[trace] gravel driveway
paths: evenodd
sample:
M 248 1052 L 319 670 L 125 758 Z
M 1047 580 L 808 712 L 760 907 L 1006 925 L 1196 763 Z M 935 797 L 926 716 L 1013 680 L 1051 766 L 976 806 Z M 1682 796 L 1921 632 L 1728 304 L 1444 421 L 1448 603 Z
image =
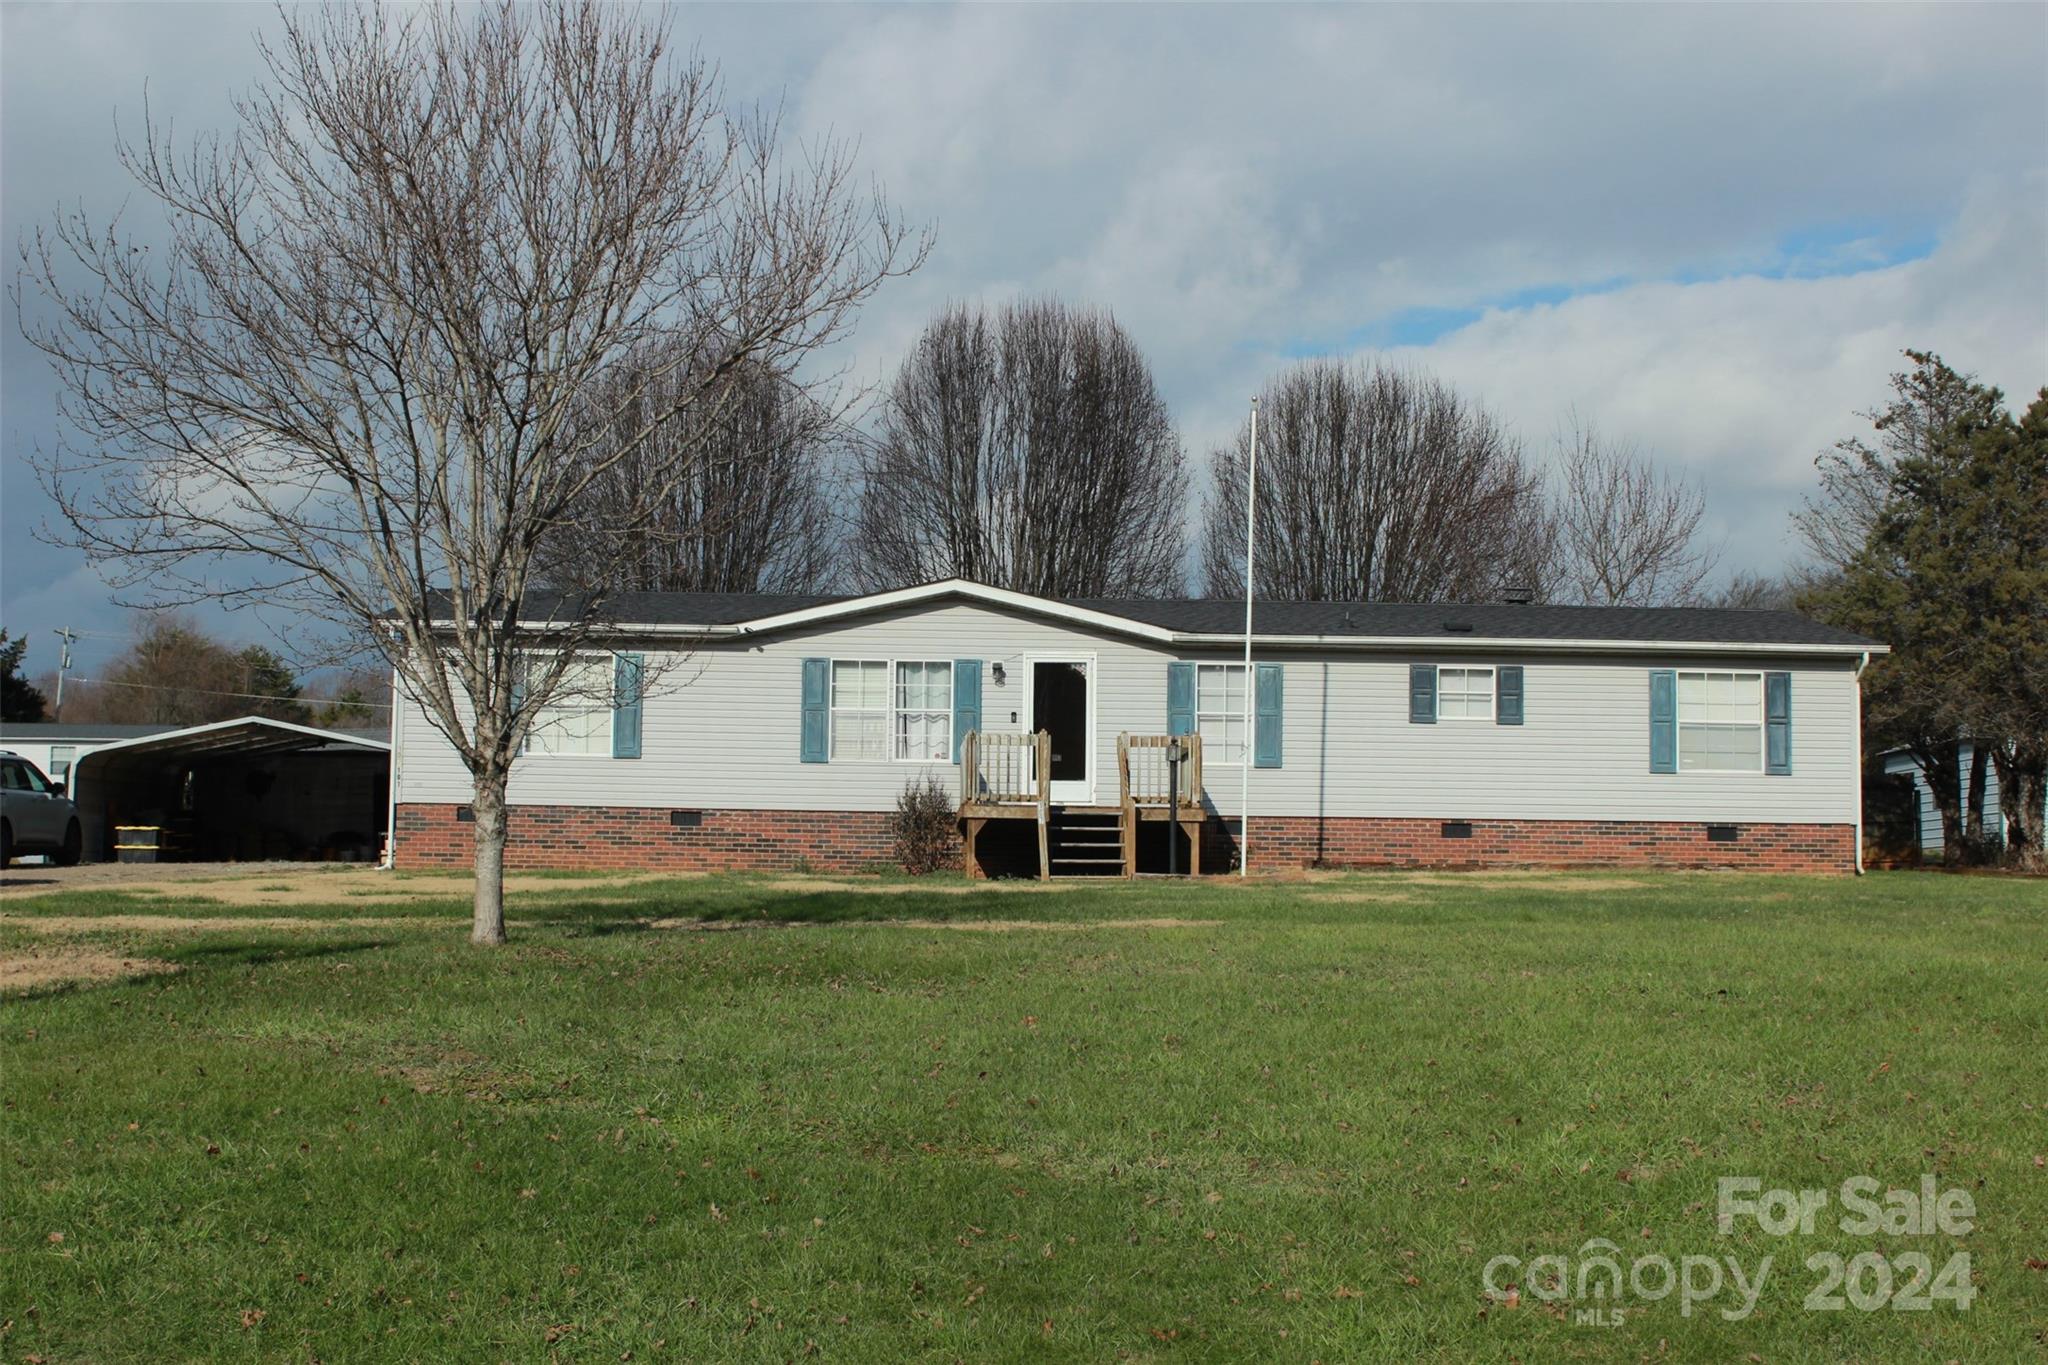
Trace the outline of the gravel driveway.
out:
M 139 889 L 188 881 L 288 875 L 296 879 L 312 875 L 341 875 L 371 871 L 369 864 L 336 864 L 278 861 L 229 863 L 85 863 L 70 867 L 19 862 L 0 872 L 0 896 L 61 890 L 103 888 Z

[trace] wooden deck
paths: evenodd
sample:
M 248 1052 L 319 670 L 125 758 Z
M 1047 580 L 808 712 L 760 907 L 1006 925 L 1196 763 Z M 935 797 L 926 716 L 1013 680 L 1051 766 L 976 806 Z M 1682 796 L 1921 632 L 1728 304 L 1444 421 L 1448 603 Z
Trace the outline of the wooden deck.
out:
M 1056 804 L 1050 798 L 1050 735 L 1042 731 L 1032 734 L 969 732 L 961 745 L 961 821 L 968 867 L 976 866 L 978 837 L 990 820 L 1031 820 L 1036 826 L 1039 875 L 1042 880 L 1058 875 L 1136 875 L 1138 830 L 1144 822 L 1170 823 L 1188 836 L 1188 874 L 1200 869 L 1201 830 L 1205 821 L 1200 736 L 1120 735 L 1118 742 L 1118 800 L 1113 804 Z M 1178 742 L 1183 758 L 1177 765 L 1169 763 L 1170 746 Z

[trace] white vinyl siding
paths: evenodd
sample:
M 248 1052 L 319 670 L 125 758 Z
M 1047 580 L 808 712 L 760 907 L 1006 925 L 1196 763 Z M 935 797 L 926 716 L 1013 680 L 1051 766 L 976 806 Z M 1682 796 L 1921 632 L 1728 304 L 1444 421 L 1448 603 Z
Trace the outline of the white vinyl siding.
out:
M 1763 702 L 1763 674 L 1743 672 L 1680 672 L 1677 677 L 1678 760 L 1680 771 L 1760 773 L 1764 767 Z
M 1857 812 L 1856 688 L 1853 659 L 1743 659 L 1744 671 L 1782 668 L 1794 674 L 1793 774 L 1731 773 L 1679 783 L 1650 773 L 1648 696 L 1643 655 L 1495 653 L 1486 665 L 1522 664 L 1530 693 L 1559 700 L 1529 710 L 1525 726 L 1408 724 L 1409 666 L 1456 662 L 1441 649 L 1373 654 L 1291 647 L 1260 652 L 1260 661 L 1285 665 L 1286 767 L 1252 770 L 1251 797 L 1255 814 L 1306 818 L 1521 819 L 1851 823 Z M 663 656 L 659 640 L 640 640 L 654 678 L 643 708 L 643 763 L 568 757 L 515 765 L 511 793 L 515 805 L 889 812 L 907 781 L 927 773 L 954 790 L 955 763 L 802 764 L 799 743 L 804 658 L 926 660 L 965 655 L 984 659 L 981 728 L 1014 734 L 1029 729 L 1024 658 L 1094 654 L 1097 720 L 1094 770 L 1114 793 L 1118 734 L 1165 734 L 1169 664 L 1231 665 L 1230 649 L 1197 650 L 1087 631 L 1042 616 L 947 599 L 739 641 L 694 641 L 684 655 Z M 474 788 L 460 762 L 408 698 L 404 760 L 396 777 L 400 802 L 468 803 Z M 1220 814 L 1239 810 L 1236 769 L 1224 780 L 1212 771 L 1206 795 Z M 1678 653 L 1665 665 L 1683 671 L 1730 671 L 1730 662 Z
M 1202 741 L 1204 763 L 1240 765 L 1244 762 L 1246 745 L 1246 705 L 1245 672 L 1243 664 L 1200 664 L 1197 668 L 1196 722 Z
M 952 729 L 952 664 L 944 661 L 908 661 L 896 663 L 895 757 L 904 760 L 947 760 L 950 754 Z
M 834 760 L 881 760 L 887 756 L 886 739 L 889 704 L 888 663 L 882 660 L 834 660 L 832 665 L 830 757 Z
M 525 752 L 530 755 L 557 756 L 609 756 L 612 750 L 612 700 L 614 664 L 609 654 L 579 656 L 568 666 L 547 705 L 540 709 L 528 734 Z
M 1461 721 L 1466 720 L 1492 722 L 1495 718 L 1495 670 L 1490 667 L 1461 667 L 1438 667 L 1438 718 L 1442 721 Z

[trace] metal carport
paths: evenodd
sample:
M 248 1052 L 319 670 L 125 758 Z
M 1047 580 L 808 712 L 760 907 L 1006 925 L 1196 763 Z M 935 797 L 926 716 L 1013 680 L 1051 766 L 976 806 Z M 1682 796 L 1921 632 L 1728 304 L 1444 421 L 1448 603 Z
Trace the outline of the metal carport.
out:
M 261 717 L 245 717 L 115 742 L 78 758 L 69 791 L 78 807 L 87 859 L 111 859 L 116 826 L 157 826 L 170 830 L 184 857 L 228 861 L 275 859 L 374 861 L 389 822 L 390 743 L 372 732 L 322 729 Z

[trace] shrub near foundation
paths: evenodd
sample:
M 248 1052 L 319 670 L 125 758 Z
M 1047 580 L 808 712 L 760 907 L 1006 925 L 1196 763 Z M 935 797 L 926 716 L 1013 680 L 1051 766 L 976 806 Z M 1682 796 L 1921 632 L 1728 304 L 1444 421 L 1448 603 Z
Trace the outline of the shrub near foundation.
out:
M 896 860 L 907 873 L 919 876 L 958 865 L 960 856 L 958 814 L 949 791 L 936 778 L 926 774 L 922 781 L 908 782 L 898 799 L 891 823 Z

